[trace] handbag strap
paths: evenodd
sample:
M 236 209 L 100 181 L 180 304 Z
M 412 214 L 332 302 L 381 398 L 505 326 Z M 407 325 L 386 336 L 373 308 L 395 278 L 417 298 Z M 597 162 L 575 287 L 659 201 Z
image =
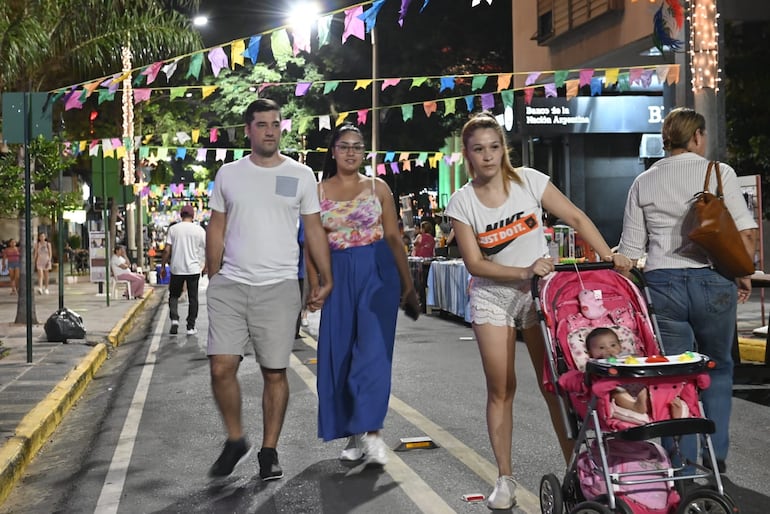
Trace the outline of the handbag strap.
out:
M 709 192 L 709 186 L 710 176 L 713 168 L 717 179 L 717 185 L 716 196 L 722 199 L 723 195 L 723 189 L 721 175 L 718 161 L 710 161 L 707 170 L 704 183 L 703 192 Z

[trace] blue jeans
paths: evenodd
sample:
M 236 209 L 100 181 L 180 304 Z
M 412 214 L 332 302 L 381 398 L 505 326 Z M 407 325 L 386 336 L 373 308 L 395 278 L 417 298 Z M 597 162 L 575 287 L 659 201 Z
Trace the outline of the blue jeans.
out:
M 717 365 L 710 373 L 711 385 L 701 393 L 705 415 L 715 423 L 716 430 L 711 439 L 717 460 L 726 460 L 729 444 L 729 424 L 732 401 L 733 363 L 731 351 L 735 336 L 737 312 L 737 287 L 734 281 L 726 278 L 709 268 L 687 268 L 683 269 L 660 269 L 645 273 L 660 331 L 661 343 L 666 354 L 677 354 L 693 350 L 709 356 Z M 695 461 L 697 455 L 695 435 L 682 438 L 681 449 L 688 459 Z

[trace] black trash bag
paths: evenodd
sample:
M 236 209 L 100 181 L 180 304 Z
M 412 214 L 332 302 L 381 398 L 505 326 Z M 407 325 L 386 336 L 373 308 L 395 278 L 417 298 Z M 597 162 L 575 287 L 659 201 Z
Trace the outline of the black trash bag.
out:
M 85 339 L 86 332 L 82 317 L 73 311 L 66 308 L 62 308 L 53 313 L 47 320 L 44 327 L 48 342 L 61 342 L 65 343 L 70 339 Z

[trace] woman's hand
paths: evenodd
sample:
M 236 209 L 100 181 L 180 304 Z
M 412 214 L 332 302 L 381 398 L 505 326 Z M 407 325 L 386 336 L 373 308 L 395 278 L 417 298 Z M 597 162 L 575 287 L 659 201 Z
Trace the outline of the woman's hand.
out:
M 613 253 L 601 259 L 606 262 L 612 262 L 617 270 L 622 271 L 629 271 L 633 267 L 633 263 L 630 258 L 622 254 L 617 253 Z
M 528 278 L 532 278 L 532 276 L 537 275 L 542 277 L 545 276 L 554 270 L 554 265 L 553 258 L 549 256 L 539 258 L 528 268 L 530 273 Z
M 402 293 L 401 300 L 401 305 L 407 315 L 411 317 L 412 319 L 417 320 L 421 311 L 419 296 L 413 287 L 405 292 Z
M 736 279 L 736 283 L 738 287 L 737 296 L 738 303 L 742 304 L 749 300 L 752 288 L 750 275 L 745 277 L 741 277 Z

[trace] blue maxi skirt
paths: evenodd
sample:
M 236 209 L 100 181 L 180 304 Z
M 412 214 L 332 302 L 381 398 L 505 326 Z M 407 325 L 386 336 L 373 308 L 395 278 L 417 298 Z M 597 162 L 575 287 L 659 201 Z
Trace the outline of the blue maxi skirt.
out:
M 319 400 L 318 435 L 325 441 L 381 429 L 387 412 L 391 386 L 391 373 L 397 315 L 400 301 L 400 279 L 392 252 L 384 239 L 370 245 L 332 251 L 331 258 L 334 286 L 322 309 L 318 340 L 317 387 Z

